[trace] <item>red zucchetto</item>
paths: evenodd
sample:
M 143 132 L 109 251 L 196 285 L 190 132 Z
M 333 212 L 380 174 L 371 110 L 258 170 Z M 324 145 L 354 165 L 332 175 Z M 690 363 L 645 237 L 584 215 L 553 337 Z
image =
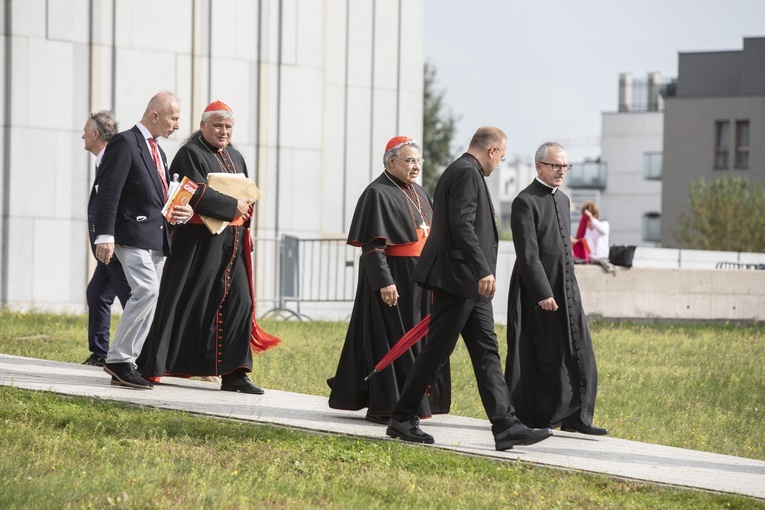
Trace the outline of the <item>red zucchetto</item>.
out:
M 405 143 L 413 141 L 412 139 L 406 136 L 397 136 L 389 140 L 386 146 L 385 153 Z
M 218 100 L 216 100 L 208 105 L 203 112 L 220 111 L 227 111 L 233 113 L 232 109 L 224 103 Z

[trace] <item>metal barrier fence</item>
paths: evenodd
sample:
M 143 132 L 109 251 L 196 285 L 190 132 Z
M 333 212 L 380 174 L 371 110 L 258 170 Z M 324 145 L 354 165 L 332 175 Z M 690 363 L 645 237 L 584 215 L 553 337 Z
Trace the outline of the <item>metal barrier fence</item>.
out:
M 715 267 L 718 269 L 730 269 L 753 270 L 765 270 L 765 264 L 750 263 L 730 262 L 718 262 Z
M 270 303 L 272 307 L 262 315 L 269 317 L 311 319 L 301 311 L 301 303 L 329 303 L 352 302 L 354 298 L 358 269 L 358 260 L 360 250 L 346 244 L 346 239 L 302 239 L 284 234 L 281 239 L 271 238 L 254 238 L 255 293 L 258 305 L 262 309 L 264 303 Z

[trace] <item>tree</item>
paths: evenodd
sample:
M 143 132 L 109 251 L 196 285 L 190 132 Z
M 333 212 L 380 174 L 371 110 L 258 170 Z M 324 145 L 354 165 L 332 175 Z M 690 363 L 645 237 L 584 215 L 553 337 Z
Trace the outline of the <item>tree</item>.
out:
M 739 177 L 716 179 L 708 183 L 703 179 L 690 185 L 688 210 L 680 212 L 674 236 L 682 248 L 728 251 L 765 252 L 765 194 L 760 183 L 752 184 L 746 179 Z
M 436 69 L 426 62 L 424 69 L 424 84 L 423 133 L 423 157 L 425 161 L 423 169 L 423 186 L 431 195 L 434 191 L 436 183 L 442 171 L 453 159 L 451 148 L 452 139 L 456 130 L 456 123 L 458 119 L 448 110 L 443 100 L 444 92 L 435 90 Z

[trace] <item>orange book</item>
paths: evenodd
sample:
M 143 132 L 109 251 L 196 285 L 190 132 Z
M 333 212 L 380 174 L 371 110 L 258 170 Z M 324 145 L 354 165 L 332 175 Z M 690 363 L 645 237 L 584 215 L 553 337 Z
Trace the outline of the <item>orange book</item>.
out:
M 189 201 L 199 186 L 197 183 L 184 176 L 181 182 L 178 184 L 170 195 L 162 210 L 162 213 L 169 222 L 172 217 L 171 212 L 173 207 L 177 205 L 187 205 Z

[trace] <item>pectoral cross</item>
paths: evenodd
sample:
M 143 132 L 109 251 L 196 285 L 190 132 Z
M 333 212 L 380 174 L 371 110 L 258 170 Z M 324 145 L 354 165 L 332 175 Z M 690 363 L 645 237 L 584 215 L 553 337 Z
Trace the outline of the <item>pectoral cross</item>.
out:
M 425 237 L 428 237 L 430 228 L 423 219 L 422 224 L 421 222 L 420 228 L 422 228 L 424 232 Z

